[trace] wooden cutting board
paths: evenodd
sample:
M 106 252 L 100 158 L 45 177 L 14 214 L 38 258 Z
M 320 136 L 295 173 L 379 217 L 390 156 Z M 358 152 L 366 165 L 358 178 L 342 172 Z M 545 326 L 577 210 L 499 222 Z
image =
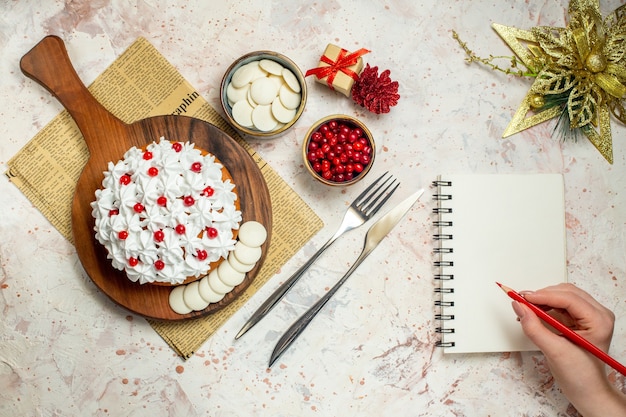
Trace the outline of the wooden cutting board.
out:
M 135 313 L 154 319 L 169 320 L 179 320 L 202 316 L 219 310 L 230 303 L 248 287 L 260 269 L 266 257 L 271 238 L 272 214 L 269 191 L 259 168 L 247 151 L 232 138 L 212 124 L 194 118 L 182 116 L 157 116 L 126 124 L 113 115 L 95 99 L 81 81 L 71 63 L 63 41 L 58 36 L 47 36 L 36 45 L 21 59 L 20 66 L 25 75 L 38 82 L 54 95 L 68 111 L 80 129 L 90 152 L 90 156 L 77 184 L 72 204 L 72 226 L 75 245 L 80 260 L 86 272 L 98 288 L 116 302 Z M 106 249 L 95 239 L 94 224 L 90 203 L 95 200 L 95 190 L 100 187 L 109 161 L 116 162 L 123 158 L 124 153 L 133 146 L 141 147 L 158 140 L 161 136 L 171 141 L 191 142 L 216 156 L 228 170 L 233 178 L 242 211 L 243 221 L 255 220 L 263 224 L 268 232 L 268 240 L 262 245 L 263 255 L 253 270 L 248 273 L 244 281 L 217 303 L 211 304 L 204 310 L 181 316 L 170 309 L 168 299 L 172 287 L 133 283 L 126 276 L 124 272 L 114 269 L 107 257 Z

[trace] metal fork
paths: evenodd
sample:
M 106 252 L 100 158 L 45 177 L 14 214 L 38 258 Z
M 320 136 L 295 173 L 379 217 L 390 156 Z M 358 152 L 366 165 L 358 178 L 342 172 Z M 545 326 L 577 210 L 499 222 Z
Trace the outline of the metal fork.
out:
M 399 186 L 399 182 L 392 176 L 385 172 L 359 195 L 352 203 L 347 210 L 341 223 L 334 235 L 303 265 L 268 298 L 256 311 L 244 325 L 235 337 L 235 340 L 239 338 L 260 321 L 278 302 L 293 286 L 322 253 L 338 238 L 345 233 L 358 227 L 363 224 L 377 213 Z

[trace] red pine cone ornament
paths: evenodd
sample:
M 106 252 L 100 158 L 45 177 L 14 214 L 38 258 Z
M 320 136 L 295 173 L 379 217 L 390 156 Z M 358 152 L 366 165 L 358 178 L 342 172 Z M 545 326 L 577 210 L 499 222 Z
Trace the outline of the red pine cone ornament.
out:
M 396 105 L 400 97 L 398 90 L 399 85 L 397 81 L 392 81 L 389 76 L 391 70 L 385 70 L 378 76 L 378 67 L 371 67 L 368 63 L 355 82 L 351 91 L 353 101 L 369 110 L 369 111 L 377 114 L 388 113 L 391 107 Z

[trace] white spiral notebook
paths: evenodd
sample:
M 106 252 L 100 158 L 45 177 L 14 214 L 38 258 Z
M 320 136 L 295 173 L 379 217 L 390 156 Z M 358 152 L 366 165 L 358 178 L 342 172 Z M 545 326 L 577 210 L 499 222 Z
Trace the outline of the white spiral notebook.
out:
M 511 307 L 511 301 L 496 284 L 497 281 L 518 291 L 537 289 L 567 281 L 564 193 L 563 177 L 559 174 L 468 174 L 443 176 L 434 181 L 435 191 L 434 225 L 436 298 L 438 345 L 447 353 L 494 352 L 526 351 L 538 349 L 524 335 Z

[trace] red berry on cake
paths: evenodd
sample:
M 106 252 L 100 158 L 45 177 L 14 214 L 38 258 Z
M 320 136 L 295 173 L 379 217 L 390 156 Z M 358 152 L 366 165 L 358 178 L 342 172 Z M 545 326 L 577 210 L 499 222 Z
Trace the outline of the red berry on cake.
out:
M 163 241 L 165 237 L 165 233 L 161 230 L 158 230 L 154 232 L 154 240 L 157 242 L 161 242 Z
M 205 188 L 202 193 L 203 196 L 209 197 L 213 196 L 213 195 L 215 191 L 211 186 L 209 186 Z
M 207 235 L 209 239 L 213 239 L 217 237 L 218 235 L 218 230 L 214 227 L 207 227 L 206 229 Z

